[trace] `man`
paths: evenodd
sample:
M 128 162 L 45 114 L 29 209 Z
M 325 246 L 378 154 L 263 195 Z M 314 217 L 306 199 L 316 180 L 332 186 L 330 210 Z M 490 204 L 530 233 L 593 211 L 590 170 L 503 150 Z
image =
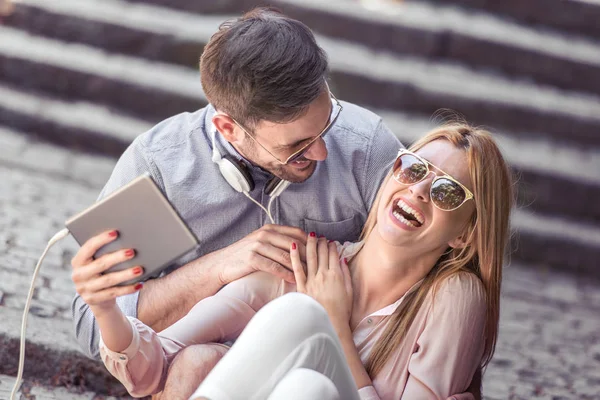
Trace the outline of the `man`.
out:
M 293 282 L 289 252 L 292 240 L 301 241 L 312 231 L 338 241 L 356 240 L 381 182 L 401 145 L 375 114 L 354 105 L 337 101 L 326 84 L 327 59 L 310 30 L 303 24 L 270 9 L 255 9 L 237 20 L 223 24 L 204 49 L 200 65 L 202 85 L 210 105 L 193 113 L 185 113 L 172 117 L 135 139 L 119 160 L 99 198 L 105 196 L 144 172 L 148 171 L 199 239 L 200 245 L 196 253 L 168 269 L 160 278 L 145 282 L 143 290 L 117 300 L 125 314 L 136 317 L 157 331 L 161 331 L 182 317 L 199 301 L 215 293 L 224 285 L 259 269 Z M 173 362 L 163 398 L 187 398 L 223 353 L 222 346 L 199 345 L 186 348 Z M 276 177 L 293 183 L 271 204 L 275 224 L 268 224 L 266 213 L 227 182 L 218 165 L 226 158 L 244 164 L 248 196 L 266 208 L 271 200 L 266 185 Z M 88 356 L 97 358 L 99 334 L 92 314 L 82 298 L 89 294 L 81 287 L 72 305 L 76 337 Z M 71 262 L 75 268 L 94 262 L 85 244 Z M 102 291 L 125 290 L 106 286 Z

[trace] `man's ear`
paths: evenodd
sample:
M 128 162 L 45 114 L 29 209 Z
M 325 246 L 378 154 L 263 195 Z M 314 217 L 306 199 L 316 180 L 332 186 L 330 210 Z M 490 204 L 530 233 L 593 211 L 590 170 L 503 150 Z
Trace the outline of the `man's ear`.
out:
M 212 121 L 217 130 L 228 142 L 233 143 L 240 141 L 243 137 L 243 133 L 240 128 L 239 130 L 232 118 L 227 115 L 221 114 L 216 114 L 212 117 Z

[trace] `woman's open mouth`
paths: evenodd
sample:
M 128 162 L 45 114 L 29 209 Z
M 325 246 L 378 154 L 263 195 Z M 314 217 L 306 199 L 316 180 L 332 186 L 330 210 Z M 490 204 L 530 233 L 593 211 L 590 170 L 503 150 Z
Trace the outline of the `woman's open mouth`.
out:
M 417 228 L 422 226 L 425 220 L 422 214 L 418 211 L 414 209 L 401 199 L 398 199 L 393 205 L 392 215 L 400 222 L 410 227 Z

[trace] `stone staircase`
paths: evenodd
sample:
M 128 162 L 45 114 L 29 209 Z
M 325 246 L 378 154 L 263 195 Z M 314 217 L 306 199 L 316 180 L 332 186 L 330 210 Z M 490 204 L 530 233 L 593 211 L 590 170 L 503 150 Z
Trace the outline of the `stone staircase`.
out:
M 519 208 L 513 221 L 518 233 L 513 256 L 528 262 L 600 276 L 594 264 L 600 253 L 600 74 L 600 45 L 593 41 L 594 28 L 583 25 L 576 29 L 540 15 L 535 29 L 521 21 L 532 21 L 520 15 L 505 16 L 512 8 L 494 8 L 486 2 L 468 1 L 405 2 L 399 5 L 381 1 L 319 0 L 274 0 L 269 3 L 308 24 L 316 32 L 320 43 L 330 56 L 332 89 L 339 98 L 366 106 L 380 113 L 403 142 L 409 143 L 432 126 L 431 117 L 441 107 L 456 110 L 475 123 L 482 124 L 494 130 L 519 178 Z M 117 156 L 136 135 L 163 119 L 180 112 L 194 110 L 205 105 L 196 65 L 203 46 L 222 21 L 253 7 L 254 1 L 191 2 L 184 0 L 63 0 L 54 3 L 43 0 L 21 0 L 0 28 L 0 123 L 20 132 L 87 151 Z M 599 13 L 600 5 L 585 2 L 585 8 Z M 564 0 L 565 10 L 583 2 Z

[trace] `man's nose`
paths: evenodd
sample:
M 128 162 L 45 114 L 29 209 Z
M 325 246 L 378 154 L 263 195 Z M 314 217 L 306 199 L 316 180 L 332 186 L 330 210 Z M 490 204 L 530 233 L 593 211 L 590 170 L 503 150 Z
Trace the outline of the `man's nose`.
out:
M 325 142 L 323 138 L 319 138 L 309 147 L 304 155 L 305 158 L 316 161 L 322 161 L 326 159 L 328 153 Z

